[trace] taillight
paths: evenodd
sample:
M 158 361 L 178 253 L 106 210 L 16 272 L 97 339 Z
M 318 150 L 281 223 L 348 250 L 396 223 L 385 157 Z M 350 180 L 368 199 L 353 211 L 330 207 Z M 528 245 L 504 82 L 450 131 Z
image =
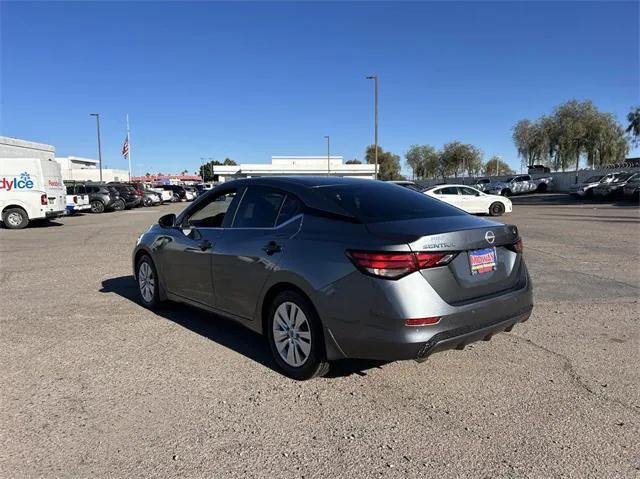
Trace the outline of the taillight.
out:
M 405 325 L 408 326 L 421 326 L 432 325 L 436 324 L 440 321 L 441 317 L 429 317 L 425 318 L 407 319 L 405 321 Z
M 73 201 L 76 205 L 78 201 L 77 200 L 77 196 L 75 196 L 73 197 Z
M 48 203 L 48 199 L 46 194 L 42 194 L 41 197 L 41 205 L 47 205 Z
M 513 245 L 508 246 L 508 248 L 517 253 L 523 253 L 524 246 L 523 241 L 520 237 Z
M 410 273 L 419 270 L 448 264 L 453 258 L 455 254 L 443 252 L 434 253 L 426 252 L 379 252 L 351 251 L 347 254 L 357 267 L 364 273 L 389 279 L 397 279 Z

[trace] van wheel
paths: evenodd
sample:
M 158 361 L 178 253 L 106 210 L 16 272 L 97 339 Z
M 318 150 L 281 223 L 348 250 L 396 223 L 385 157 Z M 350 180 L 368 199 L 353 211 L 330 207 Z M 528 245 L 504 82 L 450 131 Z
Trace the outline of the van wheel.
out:
M 90 202 L 91 208 L 92 209 L 90 209 L 92 213 L 103 213 L 105 210 L 105 206 L 103 202 L 99 200 L 94 200 Z
M 294 291 L 284 291 L 276 296 L 269 307 L 267 321 L 267 335 L 270 348 L 275 361 L 284 373 L 292 379 L 305 380 L 326 374 L 329 369 L 329 363 L 325 360 L 325 355 L 322 326 L 314 309 L 306 298 Z
M 15 207 L 6 209 L 2 214 L 2 219 L 6 228 L 11 229 L 23 229 L 29 224 L 29 220 L 26 211 L 19 207 Z
M 504 205 L 500 202 L 496 201 L 497 202 L 492 203 L 489 208 L 489 214 L 492 216 L 500 216 L 504 213 L 505 209 Z

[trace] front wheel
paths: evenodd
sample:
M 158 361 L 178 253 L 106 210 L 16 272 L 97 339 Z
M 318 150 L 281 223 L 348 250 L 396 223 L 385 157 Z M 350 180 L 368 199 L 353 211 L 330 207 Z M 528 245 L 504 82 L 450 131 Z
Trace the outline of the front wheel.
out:
M 105 210 L 105 206 L 103 202 L 99 200 L 92 200 L 90 204 L 91 208 L 91 212 L 96 214 L 103 213 Z
M 2 214 L 2 220 L 6 228 L 11 229 L 22 229 L 26 227 L 29 223 L 29 219 L 26 211 L 18 207 L 6 209 Z
M 329 369 L 329 364 L 325 358 L 323 337 L 321 324 L 314 309 L 306 298 L 293 291 L 286 291 L 277 295 L 271 304 L 268 313 L 267 335 L 271 351 L 276 362 L 283 372 L 292 379 L 305 380 L 324 375 Z
M 116 211 L 123 211 L 126 207 L 126 205 L 124 201 L 120 199 L 121 200 L 116 200 L 113 204 L 113 210 Z
M 143 206 L 147 207 L 151 207 L 153 204 L 153 200 L 149 197 L 145 197 L 143 201 Z
M 492 203 L 489 208 L 489 214 L 492 216 L 500 216 L 504 214 L 505 210 L 505 206 L 500 202 L 496 201 L 497 202 Z

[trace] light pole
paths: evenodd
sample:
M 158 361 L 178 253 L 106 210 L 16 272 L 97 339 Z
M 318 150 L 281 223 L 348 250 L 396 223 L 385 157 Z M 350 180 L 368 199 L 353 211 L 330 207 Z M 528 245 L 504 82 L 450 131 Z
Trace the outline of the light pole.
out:
M 366 79 L 374 79 L 374 147 L 375 169 L 374 178 L 377 179 L 378 177 L 378 78 L 377 75 L 367 76 Z
M 329 135 L 323 137 L 327 140 L 327 165 L 328 169 L 327 172 L 327 176 L 330 176 L 330 137 Z
M 100 182 L 103 182 L 102 167 L 101 147 L 100 124 L 100 117 L 99 113 L 91 113 L 90 116 L 94 116 L 96 117 L 97 127 L 97 136 L 98 152 L 99 170 L 100 178 Z

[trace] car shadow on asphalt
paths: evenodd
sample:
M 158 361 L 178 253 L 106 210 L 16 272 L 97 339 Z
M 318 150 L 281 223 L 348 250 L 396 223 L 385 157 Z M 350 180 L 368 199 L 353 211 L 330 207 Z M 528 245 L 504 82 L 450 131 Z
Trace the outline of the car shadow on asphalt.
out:
M 637 201 L 631 199 L 617 198 L 575 198 L 568 194 L 560 193 L 547 193 L 545 194 L 536 194 L 520 196 L 512 196 L 510 199 L 514 205 L 530 205 L 541 206 L 550 205 L 573 206 L 584 204 L 584 205 L 605 206 L 611 206 L 623 208 L 638 208 L 639 205 Z
M 168 302 L 153 313 L 238 353 L 282 375 L 272 357 L 268 346 L 263 336 L 252 331 L 227 318 L 186 305 L 172 302 Z M 355 360 L 350 359 L 334 362 L 326 378 L 336 378 L 354 375 L 366 376 L 368 370 L 381 368 L 386 362 L 381 361 Z M 102 283 L 101 293 L 114 293 L 142 307 L 138 300 L 138 293 L 135 280 L 132 275 L 106 279 Z

